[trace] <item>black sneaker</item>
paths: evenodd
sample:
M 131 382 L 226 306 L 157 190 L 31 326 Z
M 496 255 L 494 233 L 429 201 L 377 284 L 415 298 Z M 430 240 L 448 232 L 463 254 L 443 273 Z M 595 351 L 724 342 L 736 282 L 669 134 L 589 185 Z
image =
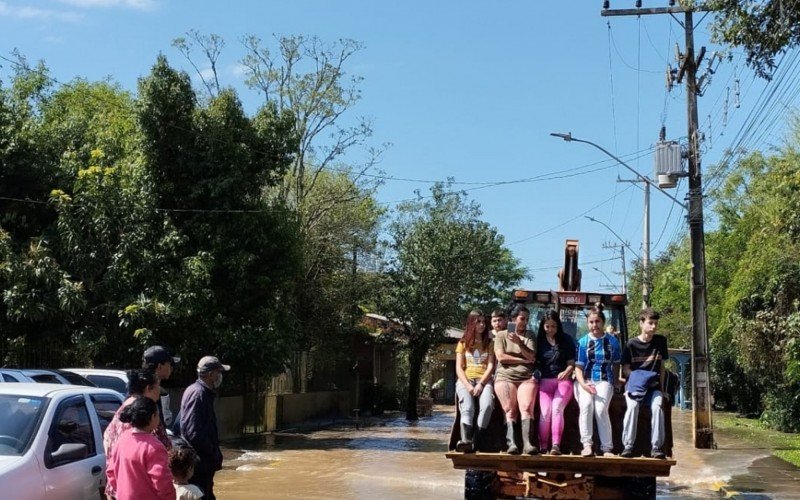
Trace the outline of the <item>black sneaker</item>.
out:
M 658 448 L 653 448 L 651 452 L 651 457 L 657 459 L 665 459 L 666 455 L 662 449 Z
M 632 458 L 633 456 L 633 448 L 628 446 L 627 445 L 621 453 L 620 452 L 620 457 L 625 458 Z

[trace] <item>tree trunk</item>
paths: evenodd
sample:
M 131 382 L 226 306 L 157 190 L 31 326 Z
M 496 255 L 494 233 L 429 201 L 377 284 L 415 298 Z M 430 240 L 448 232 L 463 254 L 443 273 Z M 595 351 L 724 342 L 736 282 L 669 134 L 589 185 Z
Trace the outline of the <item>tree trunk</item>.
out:
M 426 354 L 425 349 L 416 347 L 411 349 L 409 356 L 409 379 L 407 400 L 406 409 L 406 420 L 415 421 L 419 418 L 417 411 L 417 399 L 419 394 L 420 380 L 423 362 Z

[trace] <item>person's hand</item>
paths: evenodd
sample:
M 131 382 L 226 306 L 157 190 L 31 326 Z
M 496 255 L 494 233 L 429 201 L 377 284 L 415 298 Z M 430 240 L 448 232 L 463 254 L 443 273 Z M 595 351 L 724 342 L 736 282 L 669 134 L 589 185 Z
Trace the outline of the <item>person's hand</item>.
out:
M 481 394 L 484 387 L 482 383 L 481 382 L 477 382 L 473 387 L 471 393 L 473 396 L 477 397 Z
M 589 382 L 590 383 L 583 383 L 582 386 L 586 392 L 587 392 L 594 395 L 598 393 L 597 392 L 595 385 L 593 383 Z
M 517 332 L 509 332 L 507 337 L 509 341 L 519 346 L 522 342 L 522 340 Z
M 557 379 L 561 381 L 562 380 L 566 380 L 570 377 L 571 373 L 571 369 L 570 371 L 569 368 L 568 368 L 558 374 Z

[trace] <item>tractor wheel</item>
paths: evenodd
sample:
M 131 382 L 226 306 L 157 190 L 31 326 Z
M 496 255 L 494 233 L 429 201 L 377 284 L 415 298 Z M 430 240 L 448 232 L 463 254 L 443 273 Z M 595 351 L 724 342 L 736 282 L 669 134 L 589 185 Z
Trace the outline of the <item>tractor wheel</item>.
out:
M 656 478 L 653 476 L 626 477 L 625 492 L 624 498 L 627 500 L 633 500 L 656 499 Z
M 465 481 L 464 498 L 467 500 L 489 500 L 494 498 L 494 494 L 493 487 L 496 474 L 492 471 L 472 470 L 466 470 L 465 475 Z

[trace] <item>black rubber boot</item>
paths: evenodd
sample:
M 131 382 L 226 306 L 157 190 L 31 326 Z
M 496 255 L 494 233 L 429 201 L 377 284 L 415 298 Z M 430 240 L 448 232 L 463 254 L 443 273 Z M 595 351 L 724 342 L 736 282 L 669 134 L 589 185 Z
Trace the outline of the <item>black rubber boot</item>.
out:
M 506 435 L 507 443 L 507 453 L 515 455 L 520 453 L 519 449 L 515 442 L 514 431 L 514 422 L 506 422 L 507 430 L 507 437 Z
M 482 434 L 486 430 L 477 426 L 472 439 L 473 445 L 473 449 L 475 452 L 480 451 Z
M 472 440 L 473 428 L 472 426 L 461 423 L 460 427 L 461 431 L 461 438 L 458 442 L 456 446 L 456 451 L 460 452 L 469 453 L 473 451 L 473 444 Z
M 531 442 L 531 427 L 532 419 L 525 419 L 521 421 L 522 440 L 523 446 L 523 453 L 529 455 L 535 455 L 539 453 L 538 447 Z

